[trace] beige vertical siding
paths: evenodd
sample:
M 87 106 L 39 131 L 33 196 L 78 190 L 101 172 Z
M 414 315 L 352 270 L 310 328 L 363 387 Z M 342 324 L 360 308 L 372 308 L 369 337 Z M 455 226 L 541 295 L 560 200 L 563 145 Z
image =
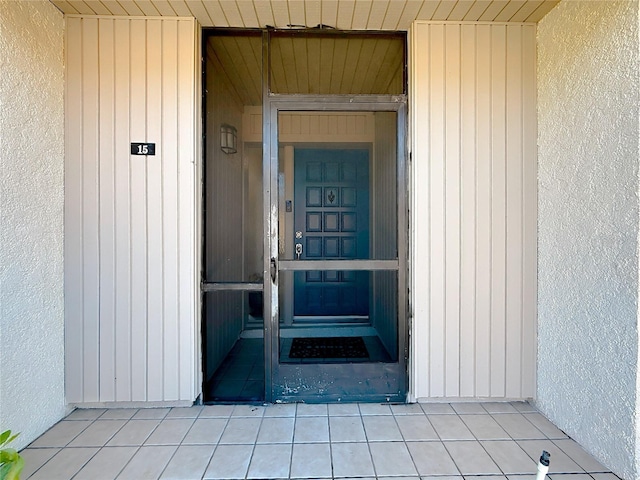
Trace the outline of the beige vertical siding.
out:
M 69 403 L 117 402 L 190 401 L 197 395 L 197 370 L 196 197 L 197 29 L 192 19 L 118 19 L 98 17 L 67 17 L 66 169 L 65 254 L 66 393 Z M 130 142 L 156 142 L 156 156 L 130 155 Z
M 526 24 L 465 24 L 416 22 L 412 28 L 410 42 L 412 133 L 412 310 L 413 314 L 412 349 L 412 394 L 417 398 L 532 398 L 535 392 L 536 198 L 535 26 Z

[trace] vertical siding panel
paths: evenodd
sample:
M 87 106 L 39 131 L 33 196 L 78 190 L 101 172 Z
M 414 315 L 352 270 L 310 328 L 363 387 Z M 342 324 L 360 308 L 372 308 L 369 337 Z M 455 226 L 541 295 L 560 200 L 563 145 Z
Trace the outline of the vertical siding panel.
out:
M 411 60 L 411 94 L 415 108 L 411 109 L 414 142 L 412 154 L 412 186 L 411 190 L 413 211 L 411 228 L 412 252 L 412 287 L 414 291 L 412 309 L 413 319 L 411 345 L 415 366 L 414 375 L 410 377 L 414 395 L 426 397 L 430 395 L 429 373 L 431 368 L 429 346 L 430 265 L 429 260 L 430 243 L 429 232 L 429 189 L 423 186 L 429 184 L 430 178 L 429 171 L 428 130 L 430 109 L 428 100 L 430 43 L 428 37 L 429 25 L 414 24 L 411 30 L 412 41 Z
M 492 146 L 491 182 L 492 186 L 491 219 L 492 238 L 491 247 L 491 392 L 492 397 L 504 396 L 505 382 L 505 307 L 506 267 L 505 263 L 506 229 L 506 172 L 506 125 L 505 82 L 506 26 L 492 26 L 491 58 L 492 78 L 491 90 L 492 116 L 492 130 L 491 134 Z
M 147 317 L 148 295 L 147 272 L 147 195 L 146 156 L 131 156 L 131 238 L 132 316 L 131 320 L 132 350 L 131 368 L 132 374 L 132 401 L 147 401 Z M 130 67 L 131 81 L 130 122 L 130 134 L 131 142 L 146 142 L 146 47 L 146 20 L 131 20 L 130 29 L 131 60 Z
M 115 237 L 115 207 L 114 174 L 115 162 L 114 139 L 114 92 L 115 88 L 114 75 L 114 21 L 109 19 L 100 19 L 99 24 L 99 83 L 100 87 L 99 110 L 99 149 L 100 161 L 99 196 L 99 234 L 100 310 L 99 338 L 100 368 L 99 377 L 100 401 L 115 401 L 115 395 Z
M 116 288 L 115 294 L 116 328 L 115 356 L 116 360 L 116 401 L 132 401 L 132 394 L 131 360 L 132 356 L 131 329 L 132 297 L 131 249 L 131 204 L 130 190 L 131 186 L 130 167 L 131 158 L 129 149 L 130 137 L 129 133 L 130 125 L 129 109 L 130 95 L 130 22 L 126 20 L 116 20 L 115 25 L 115 126 L 114 142 L 116 154 L 115 163 L 115 213 L 117 221 L 116 228 L 116 262 L 115 266 Z
M 527 398 L 535 398 L 536 384 L 536 353 L 537 339 L 536 335 L 537 303 L 537 158 L 536 143 L 537 139 L 536 96 L 536 26 L 526 26 L 523 38 L 523 147 L 522 155 L 523 159 L 523 209 L 522 207 L 524 248 L 523 257 L 523 287 L 522 314 L 523 318 L 522 379 L 522 397 Z
M 472 25 L 463 25 L 461 32 L 461 191 L 461 265 L 460 288 L 461 295 L 460 316 L 460 396 L 471 397 L 475 394 L 475 313 L 476 271 L 475 267 L 476 257 L 475 253 L 476 241 L 475 235 L 476 213 L 476 159 L 475 155 L 476 141 L 476 64 L 475 37 L 476 27 Z
M 180 395 L 182 399 L 194 398 L 195 364 L 197 360 L 195 354 L 195 320 L 194 303 L 196 292 L 194 265 L 195 226 L 194 209 L 194 182 L 195 154 L 194 150 L 195 122 L 195 63 L 196 42 L 195 23 L 190 21 L 178 21 L 178 52 L 193 52 L 179 56 L 178 75 L 179 94 L 178 101 L 178 161 L 179 195 L 178 216 L 181 235 L 179 242 L 179 247 L 180 327 L 179 343 L 180 353 Z
M 445 83 L 446 87 L 445 102 L 445 130 L 446 159 L 445 184 L 445 243 L 446 247 L 445 264 L 446 305 L 445 310 L 445 354 L 446 368 L 445 397 L 459 397 L 460 359 L 460 208 L 460 144 L 461 140 L 460 129 L 461 124 L 460 107 L 460 25 L 451 25 L 445 29 Z
M 522 360 L 522 281 L 523 277 L 522 264 L 523 245 L 522 230 L 522 193 L 523 189 L 522 150 L 523 101 L 522 94 L 522 26 L 508 26 L 507 30 L 506 61 L 507 68 L 506 81 L 506 103 L 507 107 L 506 118 L 507 131 L 506 140 L 507 144 L 506 167 L 507 180 L 506 185 L 506 236 L 506 280 L 506 384 L 505 395 L 510 398 L 518 398 L 521 394 Z
M 476 47 L 477 63 L 477 82 L 476 86 L 477 108 L 476 135 L 476 243 L 476 360 L 476 396 L 489 397 L 490 393 L 491 313 L 491 195 L 491 141 L 492 114 L 490 101 L 491 83 L 491 26 L 481 25 L 477 27 L 477 43 Z
M 444 37 L 445 29 L 444 25 L 431 25 L 430 30 L 430 102 L 429 107 L 431 112 L 429 136 L 431 141 L 430 148 L 430 179 L 431 247 L 430 251 L 431 265 L 430 353 L 431 377 L 431 396 L 438 397 L 444 396 L 445 350 L 445 271 L 446 267 L 445 262 L 446 249 L 445 230 L 445 135 L 444 127 L 445 116 L 445 67 L 444 56 L 445 42 Z
M 428 353 L 415 352 L 416 372 L 429 371 L 430 387 L 414 382 L 417 397 L 531 398 L 535 392 L 536 185 L 535 68 L 535 25 L 438 25 L 419 22 L 413 26 L 412 99 L 414 130 L 414 189 L 430 186 L 427 195 L 414 190 L 414 270 L 428 269 L 426 273 L 414 271 L 414 348 L 428 348 Z M 421 222 L 427 222 L 429 230 L 421 230 Z M 426 160 L 430 170 L 419 170 Z M 426 249 L 429 258 L 419 256 Z
M 194 177 L 196 36 L 194 21 L 94 18 L 68 18 L 67 41 L 66 158 L 65 169 L 65 326 L 66 384 L 67 400 L 74 403 L 183 400 L 195 399 L 196 353 L 195 304 L 197 300 L 195 277 L 195 190 Z M 156 156 L 130 156 L 130 142 L 156 142 Z
M 99 133 L 98 119 L 99 105 L 98 50 L 97 19 L 84 19 L 83 24 L 83 45 L 82 68 L 83 82 L 82 95 L 83 99 L 82 172 L 82 198 L 83 210 L 82 214 L 84 303 L 83 307 L 84 327 L 84 355 L 83 401 L 88 402 L 99 401 L 99 357 L 100 353 L 99 332 L 100 315 L 99 308 L 99 254 L 99 155 L 98 151 Z
M 79 94 L 82 89 L 82 20 L 78 18 L 68 18 L 67 23 L 66 60 L 66 112 L 65 116 L 67 132 L 76 132 L 76 135 L 65 135 L 65 227 L 64 250 L 65 265 L 64 269 L 65 281 L 65 394 L 68 402 L 83 402 L 83 372 L 84 366 L 83 349 L 83 300 L 82 261 L 83 255 L 82 232 L 82 98 Z
M 163 167 L 162 187 L 163 191 L 163 234 L 164 244 L 163 258 L 165 283 L 164 306 L 164 400 L 179 400 L 179 335 L 178 294 L 179 290 L 178 277 L 178 239 L 179 231 L 177 210 L 178 204 L 178 162 L 177 126 L 175 120 L 177 116 L 177 97 L 178 93 L 177 74 L 178 51 L 177 22 L 163 22 L 163 29 L 162 111 Z
M 163 401 L 164 335 L 163 296 L 164 285 L 163 252 L 163 201 L 162 180 L 164 157 L 164 142 L 157 142 L 155 156 L 141 157 L 146 159 L 147 195 L 147 266 L 148 270 L 147 353 L 147 401 Z M 143 141 L 155 142 L 162 137 L 161 121 L 162 117 L 162 62 L 163 44 L 161 20 L 147 20 L 146 25 L 146 49 L 147 53 L 146 70 L 146 94 L 147 98 L 146 119 L 147 131 Z

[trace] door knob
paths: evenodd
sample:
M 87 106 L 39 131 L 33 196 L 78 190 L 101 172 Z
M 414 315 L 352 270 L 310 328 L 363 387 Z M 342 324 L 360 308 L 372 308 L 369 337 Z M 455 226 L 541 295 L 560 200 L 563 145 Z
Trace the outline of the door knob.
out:
M 295 253 L 297 257 L 298 261 L 303 251 L 303 247 L 302 243 L 296 243 L 295 246 Z

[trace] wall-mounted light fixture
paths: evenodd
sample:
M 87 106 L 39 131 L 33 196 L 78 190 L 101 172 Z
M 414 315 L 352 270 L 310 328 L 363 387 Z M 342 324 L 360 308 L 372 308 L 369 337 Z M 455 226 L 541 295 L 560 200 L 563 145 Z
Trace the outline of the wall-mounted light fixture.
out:
M 222 124 L 220 128 L 220 141 L 221 149 L 224 153 L 228 154 L 232 154 L 237 153 L 237 129 L 233 126 L 226 124 Z

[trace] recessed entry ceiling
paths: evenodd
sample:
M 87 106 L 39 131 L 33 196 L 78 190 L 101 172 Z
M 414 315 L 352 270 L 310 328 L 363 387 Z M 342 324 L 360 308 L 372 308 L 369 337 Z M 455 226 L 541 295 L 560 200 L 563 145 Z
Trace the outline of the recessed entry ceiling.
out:
M 332 35 L 316 36 L 277 37 L 272 40 L 270 91 L 274 93 L 331 95 L 336 94 L 378 94 L 391 95 L 404 93 L 404 35 L 385 34 L 373 36 L 352 34 L 347 36 Z M 213 67 L 227 77 L 227 82 L 244 105 L 261 105 L 262 101 L 262 37 L 239 35 L 212 35 L 208 38 L 206 56 Z
M 147 16 L 194 16 L 203 27 L 228 27 L 261 28 L 272 26 L 277 28 L 298 27 L 315 27 L 320 24 L 344 30 L 407 30 L 414 20 L 510 22 L 539 22 L 560 0 L 340 0 L 51 0 L 64 14 Z

